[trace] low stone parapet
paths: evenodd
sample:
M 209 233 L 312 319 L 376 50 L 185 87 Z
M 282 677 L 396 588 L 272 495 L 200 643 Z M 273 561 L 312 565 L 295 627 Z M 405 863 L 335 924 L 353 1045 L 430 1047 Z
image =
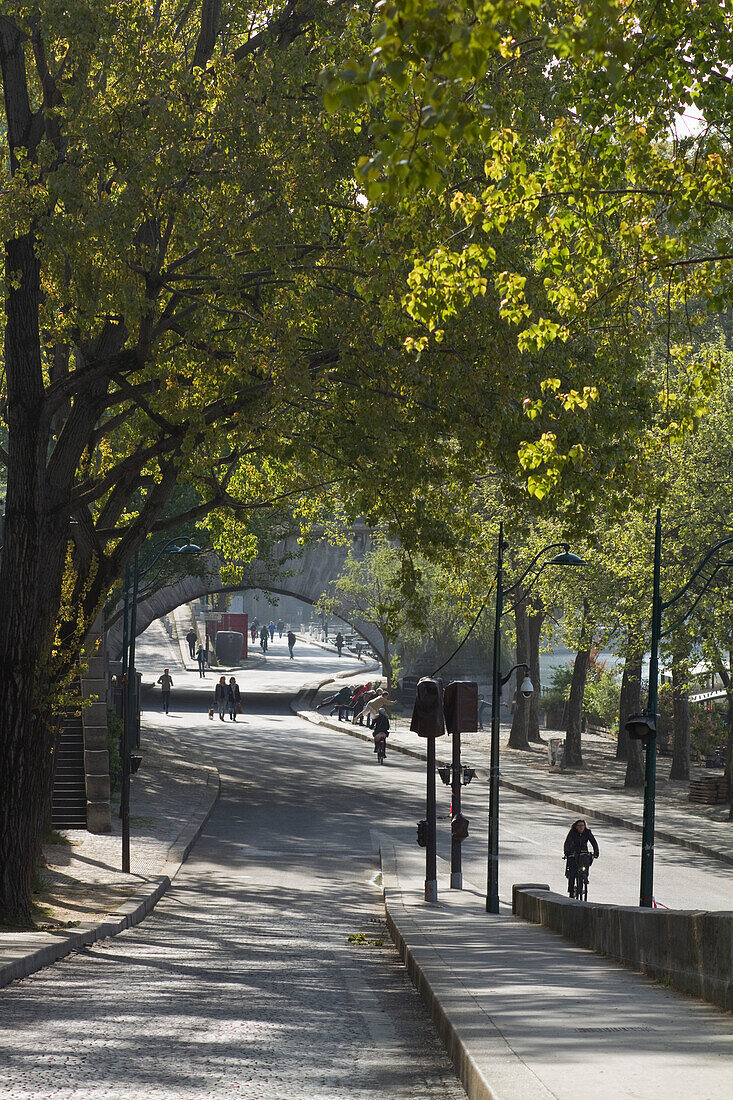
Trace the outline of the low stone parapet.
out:
M 610 957 L 667 985 L 705 1000 L 727 1010 L 733 1010 L 733 912 L 681 911 L 618 906 L 575 901 L 541 887 L 520 884 L 513 888 L 512 907 L 516 916 L 551 929 L 585 948 Z

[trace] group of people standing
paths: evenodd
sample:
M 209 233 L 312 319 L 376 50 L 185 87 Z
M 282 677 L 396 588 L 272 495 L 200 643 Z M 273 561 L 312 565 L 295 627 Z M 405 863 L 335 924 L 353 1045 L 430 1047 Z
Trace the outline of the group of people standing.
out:
M 381 710 L 386 713 L 387 709 L 395 705 L 395 701 L 390 699 L 387 689 L 380 689 L 369 682 L 356 688 L 344 687 L 318 704 L 317 709 L 331 706 L 330 714 L 338 713 L 338 721 L 351 719 L 354 724 L 364 724 L 365 720 L 368 728 L 372 726 Z

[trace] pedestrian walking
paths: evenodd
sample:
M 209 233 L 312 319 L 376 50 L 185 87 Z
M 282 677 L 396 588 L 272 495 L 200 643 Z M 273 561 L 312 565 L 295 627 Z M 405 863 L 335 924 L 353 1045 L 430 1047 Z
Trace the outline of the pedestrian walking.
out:
M 206 666 L 210 668 L 210 643 L 211 645 L 210 637 L 208 631 L 205 634 L 204 649 Z
M 267 653 L 269 635 L 268 632 L 267 627 L 263 625 L 260 635 L 260 647 L 263 652 Z
M 270 641 L 274 641 L 274 635 L 276 627 L 274 621 L 270 621 L 267 628 L 269 632 L 270 636 Z
M 344 643 L 344 637 L 340 630 L 336 635 L 335 642 L 339 658 L 342 656 L 342 651 Z
M 240 702 L 241 696 L 240 689 L 234 676 L 231 676 L 228 687 L 227 701 L 230 719 L 236 722 L 236 715 L 241 709 Z
M 478 726 L 480 730 L 484 730 L 483 721 L 483 714 L 485 710 L 490 710 L 490 705 L 484 696 L 480 694 L 478 702 L 479 703 L 478 712 Z
M 186 640 L 188 644 L 191 658 L 194 659 L 196 655 L 196 649 L 197 635 L 191 627 L 186 635 Z
M 165 668 L 163 673 L 156 682 L 161 685 L 162 693 L 162 702 L 164 713 L 169 714 L 169 708 L 171 688 L 174 684 L 168 668 Z
M 363 643 L 357 642 L 355 647 L 357 659 L 361 661 L 361 655 L 363 647 Z
M 253 646 L 255 642 L 257 637 L 257 626 L 255 622 L 253 622 L 250 627 L 251 639 Z
M 215 708 L 219 716 L 220 720 L 224 721 L 226 711 L 228 702 L 228 687 L 225 676 L 221 676 L 215 688 L 214 698 Z
M 205 678 L 205 651 L 203 646 L 199 645 L 196 657 L 199 670 L 200 678 Z
M 277 623 L 278 636 L 281 640 L 283 633 L 285 624 L 281 618 Z
M 290 659 L 294 659 L 293 649 L 296 642 L 296 636 L 294 632 L 290 629 L 287 633 L 287 642 L 289 651 L 289 655 Z

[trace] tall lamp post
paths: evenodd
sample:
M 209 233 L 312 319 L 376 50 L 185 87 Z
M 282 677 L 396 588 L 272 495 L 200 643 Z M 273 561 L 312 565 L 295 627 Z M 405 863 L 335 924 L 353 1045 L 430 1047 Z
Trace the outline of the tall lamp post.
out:
M 660 640 L 670 635 L 685 621 L 704 594 L 719 570 L 733 566 L 733 561 L 727 560 L 719 561 L 709 575 L 703 577 L 704 583 L 687 611 L 662 632 L 662 615 L 687 594 L 713 556 L 722 548 L 733 543 L 733 536 L 721 540 L 708 550 L 686 584 L 667 601 L 661 600 L 661 509 L 657 509 L 655 528 L 650 666 L 647 710 L 641 714 L 631 716 L 625 725 L 629 736 L 645 744 L 645 773 L 640 886 L 640 906 L 650 908 L 654 905 L 653 890 L 655 817 L 658 698 L 658 685 L 659 671 L 658 654 Z
M 514 666 L 502 680 L 501 673 L 501 619 L 504 612 L 504 600 L 506 595 L 516 595 L 521 585 L 543 556 L 550 551 L 558 549 L 562 551 L 544 562 L 530 583 L 534 583 L 545 565 L 576 566 L 585 564 L 579 556 L 571 552 L 568 543 L 560 542 L 547 545 L 539 550 L 519 579 L 505 590 L 503 584 L 503 570 L 504 552 L 507 546 L 504 540 L 502 523 L 499 528 L 497 560 L 496 597 L 492 683 L 492 708 L 490 750 L 489 793 L 488 864 L 486 911 L 495 914 L 499 913 L 499 884 L 498 880 L 499 840 L 499 761 L 501 689 L 516 669 L 525 668 L 526 675 L 519 689 L 528 697 L 533 690 L 528 667 L 522 664 Z
M 123 726 L 121 751 L 122 783 L 120 812 L 122 831 L 122 872 L 130 873 L 130 761 L 132 716 L 135 708 L 136 686 L 135 654 L 137 601 L 139 580 L 149 574 L 164 554 L 199 553 L 201 549 L 184 536 L 183 545 L 179 545 L 181 538 L 167 540 L 144 567 L 140 570 L 139 551 L 135 551 L 132 570 L 129 563 L 125 566 L 123 613 L 123 657 L 122 666 L 123 706 Z

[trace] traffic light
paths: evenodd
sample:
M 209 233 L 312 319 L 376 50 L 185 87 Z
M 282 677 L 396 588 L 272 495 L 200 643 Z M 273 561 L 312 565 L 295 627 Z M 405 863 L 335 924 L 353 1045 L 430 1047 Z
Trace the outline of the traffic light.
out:
M 469 819 L 460 813 L 454 815 L 451 821 L 451 830 L 452 838 L 460 842 L 464 841 L 468 836 Z
M 422 737 L 439 737 L 445 734 L 442 693 L 442 683 L 435 679 L 428 677 L 424 677 L 418 682 L 410 729 Z
M 452 681 L 447 685 L 444 695 L 444 711 L 447 730 L 452 734 L 466 732 L 476 732 L 478 728 L 478 683 L 470 681 Z
M 422 847 L 427 847 L 428 821 L 424 819 L 417 822 L 417 844 Z

